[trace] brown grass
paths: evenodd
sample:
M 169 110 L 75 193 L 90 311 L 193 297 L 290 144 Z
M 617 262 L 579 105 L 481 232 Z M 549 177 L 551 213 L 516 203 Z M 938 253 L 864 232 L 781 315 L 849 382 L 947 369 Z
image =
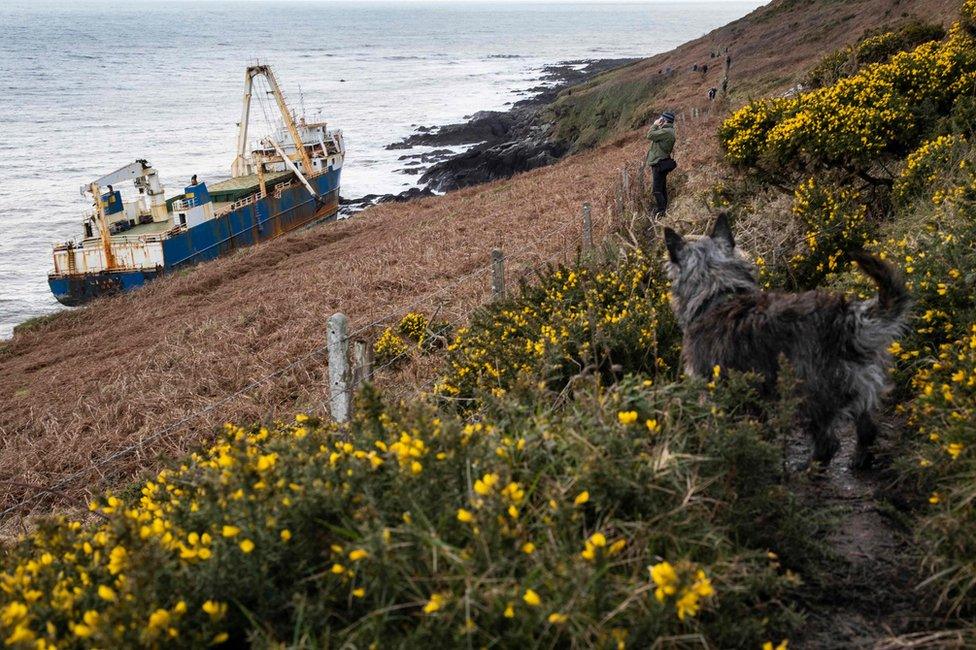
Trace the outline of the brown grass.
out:
M 627 131 L 648 123 L 663 109 L 689 113 L 693 108 L 722 110 L 731 105 L 740 105 L 749 99 L 786 89 L 803 80 L 806 74 L 824 55 L 854 42 L 868 32 L 912 18 L 946 25 L 958 16 L 961 0 L 774 0 L 744 17 L 670 51 L 603 74 L 584 84 L 561 93 L 554 112 L 559 118 L 559 132 L 568 140 L 587 145 L 595 135 L 609 131 Z M 710 87 L 721 88 L 726 49 L 732 60 L 729 76 L 729 97 L 709 103 L 706 96 Z M 691 71 L 694 64 L 708 64 L 707 74 Z M 634 88 L 644 89 L 635 99 Z
M 581 203 L 593 202 L 596 236 L 605 236 L 620 218 L 611 218 L 622 166 L 629 165 L 632 183 L 625 200 L 630 218 L 644 218 L 645 197 L 637 171 L 645 147 L 640 132 L 629 131 L 601 147 L 517 177 L 431 199 L 372 208 L 350 220 L 296 233 L 156 282 L 142 290 L 68 312 L 17 336 L 0 353 L 0 510 L 80 472 L 81 476 L 58 488 L 56 498 L 31 502 L 40 511 L 56 503 L 75 503 L 111 483 L 157 465 L 160 457 L 180 454 L 209 438 L 225 420 L 242 422 L 289 418 L 298 410 L 323 411 L 327 397 L 327 373 L 322 355 L 307 356 L 324 344 L 327 317 L 338 310 L 350 315 L 354 328 L 398 317 L 410 309 L 437 311 L 440 318 L 460 323 L 489 293 L 488 275 L 482 273 L 492 248 L 501 247 L 509 257 L 509 284 L 547 261 L 573 257 L 578 246 Z M 681 122 L 672 219 L 687 230 L 706 214 L 707 190 L 722 175 L 715 133 L 721 112 Z M 745 70 L 779 56 L 783 69 L 802 63 L 780 48 L 739 51 L 736 65 Z M 690 67 L 710 45 L 711 36 L 652 60 Z M 431 379 L 434 364 L 422 361 L 404 369 L 396 385 L 411 388 Z M 193 418 L 132 454 L 104 463 L 112 454 L 187 418 Z M 668 87 L 679 95 L 697 93 L 698 78 L 690 76 Z M 754 41 L 766 26 L 739 22 Z M 279 375 L 236 396 L 242 389 L 274 372 Z M 194 416 L 217 403 L 219 408 Z
M 509 257 L 509 283 L 541 262 L 573 255 L 578 242 L 581 203 L 600 199 L 626 150 L 612 146 L 512 180 L 463 191 L 446 197 L 374 208 L 349 221 L 313 228 L 157 282 L 138 292 L 99 301 L 14 338 L 0 363 L 0 480 L 4 481 L 3 508 L 32 492 L 23 485 L 44 486 L 233 393 L 323 344 L 327 318 L 337 310 L 349 314 L 354 328 L 416 307 L 459 323 L 488 293 L 488 278 L 484 273 L 457 280 L 486 266 L 492 247 L 501 247 Z M 328 387 L 323 358 L 316 357 L 174 432 L 145 451 L 103 469 L 121 475 L 152 464 L 158 455 L 182 453 L 226 420 L 247 421 L 290 416 L 298 409 L 322 409 Z M 67 487 L 66 494 L 80 497 L 95 480 L 84 480 Z M 605 232 L 606 219 L 597 211 L 594 218 L 598 234 Z

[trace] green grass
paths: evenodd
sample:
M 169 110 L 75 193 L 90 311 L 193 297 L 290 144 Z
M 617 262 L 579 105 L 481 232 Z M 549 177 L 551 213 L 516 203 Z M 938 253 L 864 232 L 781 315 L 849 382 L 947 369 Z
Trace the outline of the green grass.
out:
M 24 321 L 15 326 L 13 330 L 14 335 L 20 335 L 43 327 L 59 318 L 61 312 L 34 317 Z

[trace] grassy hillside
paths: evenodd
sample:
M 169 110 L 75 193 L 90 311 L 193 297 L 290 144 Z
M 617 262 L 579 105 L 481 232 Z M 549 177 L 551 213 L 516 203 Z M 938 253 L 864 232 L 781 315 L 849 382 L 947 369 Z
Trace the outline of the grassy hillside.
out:
M 324 344 L 325 321 L 337 309 L 350 315 L 354 328 L 383 317 L 398 318 L 418 302 L 452 322 L 463 323 L 473 306 L 483 301 L 489 289 L 484 276 L 467 276 L 487 263 L 491 248 L 501 246 L 510 257 L 510 271 L 516 278 L 546 260 L 570 258 L 579 242 L 578 220 L 583 201 L 594 203 L 598 236 L 607 232 L 619 169 L 641 159 L 643 146 L 639 133 L 624 134 L 609 144 L 516 178 L 409 204 L 377 206 L 351 221 L 292 235 L 153 284 L 145 290 L 107 300 L 42 322 L 0 347 L 0 480 L 8 481 L 0 499 L 4 506 L 102 458 L 191 415 L 194 419 L 158 440 L 149 452 L 111 465 L 112 476 L 126 476 L 141 468 L 153 467 L 159 455 L 183 453 L 225 421 L 248 421 L 321 406 L 326 387 L 326 369 L 319 355 L 297 366 L 281 370 Z M 788 25 L 812 19 L 813 6 L 807 3 L 775 4 L 776 13 L 757 12 L 727 28 L 755 45 L 735 55 L 741 70 L 774 68 L 798 78 L 828 51 L 801 57 L 784 44 Z M 678 198 L 674 214 L 695 222 L 718 169 L 717 114 L 681 125 L 680 170 L 672 176 Z M 628 70 L 652 70 L 666 63 L 688 67 L 712 49 L 715 33 Z M 876 2 L 843 3 L 873 8 L 858 12 L 857 33 L 922 5 L 902 1 L 878 10 Z M 676 99 L 699 96 L 700 83 L 682 72 L 666 86 Z M 90 481 L 81 479 L 62 489 L 75 500 L 89 495 Z M 406 377 L 430 376 L 428 365 L 407 366 Z M 928 18 L 949 15 L 949 3 L 936 3 Z M 779 35 L 765 47 L 757 46 L 765 33 Z M 854 41 L 858 34 L 838 35 L 836 42 Z M 201 410 L 220 400 L 220 413 Z M 376 337 L 385 322 L 363 334 Z M 275 380 L 251 385 L 271 373 Z
M 5 349 L 3 388 L 11 398 L 3 460 L 8 503 L 67 468 L 78 468 L 150 430 L 146 420 L 218 402 L 213 418 L 262 424 L 226 426 L 201 447 L 209 426 L 150 449 L 183 455 L 103 464 L 111 491 L 94 486 L 90 512 L 33 521 L 34 529 L 4 546 L 0 574 L 0 638 L 13 647 L 258 645 L 262 646 L 611 647 L 686 646 L 789 648 L 856 647 L 970 647 L 976 640 L 972 498 L 976 475 L 976 290 L 976 3 L 969 0 L 943 36 L 906 41 L 898 27 L 823 52 L 802 71 L 831 69 L 833 78 L 795 96 L 752 100 L 733 112 L 686 123 L 672 226 L 699 232 L 716 206 L 733 212 L 738 244 L 754 257 L 762 282 L 791 291 L 823 286 L 864 298 L 875 290 L 849 264 L 846 253 L 866 246 L 902 268 L 916 304 L 910 331 L 892 347 L 894 389 L 874 470 L 852 474 L 844 465 L 849 449 L 822 475 L 795 471 L 807 444 L 795 429 L 793 401 L 760 402 L 752 378 L 721 370 L 702 380 L 681 377 L 680 335 L 670 309 L 660 241 L 649 235 L 640 178 L 618 193 L 612 188 L 621 164 L 640 158 L 639 133 L 513 180 L 401 207 L 385 207 L 362 219 L 298 235 L 148 288 L 39 325 Z M 297 410 L 320 411 L 324 380 L 318 363 L 298 366 L 237 401 L 218 401 L 279 355 L 296 359 L 319 343 L 325 316 L 339 305 L 361 304 L 360 324 L 386 310 L 364 308 L 374 296 L 411 314 L 371 329 L 392 365 L 357 398 L 356 418 L 341 426 Z M 578 200 L 597 203 L 602 246 L 531 275 L 506 298 L 478 308 L 488 283 L 450 283 L 478 270 L 489 241 L 523 253 L 516 268 L 574 248 L 577 230 Z M 155 352 L 96 346 L 106 322 L 160 328 L 174 313 L 187 320 Z M 78 481 L 42 503 L 70 505 L 87 491 Z M 131 402 L 89 387 L 107 375 L 110 387 L 136 386 Z M 413 304 L 418 287 L 447 289 L 438 303 Z M 766 22 L 810 7 L 798 2 L 773 5 Z M 387 229 L 362 263 L 348 262 L 381 227 Z M 97 358 L 89 360 L 51 343 L 67 340 Z M 332 281 L 335 303 L 323 303 L 319 284 Z M 322 253 L 349 246 L 349 258 L 321 260 Z M 519 204 L 502 224 L 493 209 Z M 140 466 L 154 469 L 140 481 L 126 479 Z M 403 388 L 420 388 L 424 395 L 398 399 Z M 395 219 L 410 208 L 417 214 L 410 224 Z
M 692 108 L 709 109 L 708 88 L 721 88 L 726 54 L 730 57 L 728 95 L 717 100 L 721 109 L 738 105 L 749 98 L 780 92 L 806 80 L 807 72 L 826 54 L 839 49 L 870 33 L 882 32 L 914 20 L 947 25 L 957 12 L 956 0 L 859 0 L 855 1 L 775 0 L 744 17 L 673 50 L 601 75 L 582 85 L 563 91 L 551 110 L 555 136 L 570 142 L 577 151 L 647 124 L 665 109 L 690 114 Z M 692 71 L 695 65 L 707 64 L 707 73 Z

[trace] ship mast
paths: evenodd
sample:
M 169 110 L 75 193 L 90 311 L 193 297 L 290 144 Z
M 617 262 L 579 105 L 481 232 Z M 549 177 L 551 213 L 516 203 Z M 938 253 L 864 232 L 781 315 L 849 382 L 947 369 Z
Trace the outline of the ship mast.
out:
M 312 165 L 311 158 L 302 140 L 294 119 L 289 110 L 274 74 L 270 67 L 266 65 L 254 65 L 247 68 L 245 75 L 245 88 L 241 121 L 238 126 L 237 155 L 232 165 L 232 175 L 235 177 L 247 174 L 246 156 L 248 125 L 254 78 L 260 75 L 265 77 L 278 106 L 283 121 L 293 141 L 302 162 L 304 174 L 312 174 Z

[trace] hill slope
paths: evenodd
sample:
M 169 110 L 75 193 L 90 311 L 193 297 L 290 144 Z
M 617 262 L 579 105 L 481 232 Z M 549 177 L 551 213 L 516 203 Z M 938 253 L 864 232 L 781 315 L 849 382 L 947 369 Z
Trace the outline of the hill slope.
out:
M 750 98 L 785 90 L 803 81 L 806 72 L 825 55 L 855 41 L 866 33 L 912 19 L 946 24 L 957 15 L 958 3 L 953 0 L 775 0 L 744 17 L 670 51 L 603 74 L 588 82 L 563 92 L 551 109 L 556 137 L 568 141 L 577 150 L 588 147 L 613 135 L 626 132 L 650 121 L 655 114 L 667 109 L 689 113 L 691 108 L 708 108 L 707 92 L 712 87 L 721 88 L 725 72 L 725 56 L 730 56 L 728 100 L 734 106 Z M 707 73 L 692 71 L 693 66 L 708 65 Z
M 718 47 L 733 46 L 734 96 L 786 89 L 827 50 L 855 40 L 865 30 L 914 14 L 930 19 L 953 12 L 951 1 L 844 2 L 783 0 L 678 49 L 596 79 L 582 89 L 566 91 L 555 109 L 563 113 L 561 128 L 581 145 L 620 133 L 613 142 L 515 178 L 427 200 L 373 208 L 349 221 L 298 233 L 153 284 L 147 289 L 63 314 L 17 337 L 0 351 L 0 481 L 6 482 L 5 505 L 130 443 L 220 402 L 219 413 L 205 411 L 129 460 L 98 470 L 124 474 L 152 464 L 158 454 L 182 452 L 225 420 L 249 421 L 322 406 L 326 392 L 326 369 L 320 355 L 281 372 L 286 366 L 324 344 L 325 321 L 340 309 L 359 327 L 383 316 L 397 317 L 435 290 L 441 316 L 460 322 L 488 292 L 483 274 L 454 285 L 455 281 L 484 267 L 493 246 L 522 257 L 512 263 L 517 268 L 573 253 L 580 239 L 577 226 L 582 202 L 594 202 L 599 232 L 608 229 L 606 206 L 622 165 L 639 159 L 644 148 L 639 134 L 630 132 L 654 106 L 691 106 L 712 79 L 702 80 L 689 69 Z M 679 152 L 688 188 L 716 161 L 715 119 L 681 123 L 682 143 Z M 603 101 L 618 104 L 622 94 L 628 97 L 616 119 L 595 118 Z M 658 83 L 657 69 L 669 65 L 679 72 Z M 65 488 L 69 496 L 86 492 L 88 481 Z M 252 383 L 280 370 L 273 379 L 252 387 Z M 593 131 L 573 128 L 593 122 Z
M 884 431 L 852 467 L 865 431 L 834 422 L 841 449 L 832 462 L 807 465 L 812 443 L 797 418 L 803 395 L 788 388 L 810 370 L 782 366 L 776 378 L 780 399 L 764 398 L 740 353 L 712 356 L 700 377 L 682 373 L 682 333 L 669 303 L 673 285 L 661 263 L 664 242 L 645 238 L 644 187 L 618 188 L 599 208 L 607 246 L 540 275 L 503 299 L 469 312 L 483 284 L 480 261 L 445 285 L 436 317 L 468 322 L 449 335 L 416 312 L 397 327 L 414 361 L 396 385 L 360 391 L 353 419 L 344 425 L 301 413 L 264 426 L 226 426 L 193 454 L 163 461 L 155 476 L 97 496 L 87 513 L 38 520 L 32 532 L 0 547 L 0 639 L 14 647 L 244 646 L 539 647 L 643 647 L 690 644 L 722 648 L 965 648 L 976 640 L 976 516 L 971 506 L 976 494 L 976 248 L 976 0 L 967 0 L 952 28 L 912 40 L 901 30 L 866 39 L 827 61 L 852 61 L 822 86 L 791 97 L 752 100 L 717 124 L 713 116 L 683 121 L 681 195 L 667 222 L 690 234 L 702 231 L 703 212 L 720 205 L 732 215 L 735 240 L 714 245 L 753 259 L 759 284 L 796 291 L 824 288 L 875 313 L 875 286 L 851 265 L 849 251 L 868 250 L 891 263 L 891 283 L 908 289 L 916 315 L 899 334 L 844 352 L 842 332 L 811 340 L 856 365 L 866 346 L 891 366 L 893 392 L 874 416 Z M 586 182 L 610 182 L 618 163 L 640 154 L 639 133 L 549 170 L 486 188 L 511 201 L 544 181 L 571 182 L 556 172 L 593 173 L 582 161 L 609 166 Z M 551 235 L 543 214 L 534 225 L 537 242 L 493 230 L 524 255 L 560 251 L 576 238 Z M 208 268 L 149 291 L 205 291 Z M 449 224 L 432 217 L 447 200 L 426 203 L 425 234 Z M 266 271 L 287 263 L 259 251 L 248 259 Z M 439 381 L 417 399 L 400 399 L 436 371 Z M 368 231 L 366 220 L 330 231 L 352 239 Z M 391 291 L 366 265 L 348 274 Z M 808 319 L 794 306 L 768 319 Z M 297 356 L 284 371 L 313 366 L 314 358 Z M 290 240 L 301 260 L 312 251 L 300 248 L 308 235 Z M 420 265 L 400 275 L 420 282 Z M 463 200 L 488 200 L 483 192 L 469 191 Z M 234 319 L 210 312 L 215 327 Z M 226 413 L 231 403 L 218 399 L 214 412 Z

